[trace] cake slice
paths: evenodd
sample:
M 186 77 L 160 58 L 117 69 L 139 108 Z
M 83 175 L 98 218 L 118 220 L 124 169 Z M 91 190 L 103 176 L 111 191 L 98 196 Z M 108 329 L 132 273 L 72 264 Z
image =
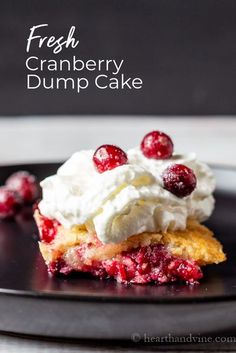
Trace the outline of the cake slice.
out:
M 95 152 L 91 150 L 77 152 L 59 168 L 56 174 L 47 178 L 41 182 L 43 197 L 35 212 L 35 219 L 39 230 L 40 238 L 39 247 L 49 271 L 53 275 L 60 273 L 67 275 L 73 271 L 89 273 L 101 279 L 112 278 L 122 283 L 144 284 L 149 283 L 159 284 L 177 281 L 182 281 L 189 284 L 197 283 L 203 276 L 201 266 L 220 263 L 226 259 L 220 242 L 215 239 L 213 233 L 201 223 L 210 216 L 214 208 L 214 198 L 215 180 L 211 170 L 207 165 L 197 160 L 195 154 L 180 155 L 173 152 L 173 143 L 169 136 L 159 131 L 153 131 L 144 137 L 139 147 L 130 150 L 126 153 L 115 145 L 102 145 Z

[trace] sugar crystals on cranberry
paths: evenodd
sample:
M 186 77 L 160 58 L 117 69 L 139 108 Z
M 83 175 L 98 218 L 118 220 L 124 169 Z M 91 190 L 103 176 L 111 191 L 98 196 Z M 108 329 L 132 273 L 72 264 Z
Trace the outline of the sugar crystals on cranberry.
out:
M 9 189 L 13 190 L 18 193 L 24 203 L 31 203 L 35 201 L 39 196 L 40 195 L 39 186 L 35 176 L 26 171 L 20 171 L 13 174 L 6 180 L 6 184 Z
M 20 207 L 20 200 L 17 194 L 12 190 L 11 190 L 5 186 L 1 186 L 3 187 L 0 187 L 0 219 L 6 219 L 14 217 L 18 211 Z
M 193 170 L 186 166 L 181 164 L 173 164 L 166 168 L 162 175 L 164 188 L 173 194 L 180 198 L 186 197 L 192 193 L 196 187 L 197 181 L 196 177 L 193 171 Z
M 160 159 L 170 159 L 173 153 L 173 147 L 174 149 L 173 143 L 170 137 L 166 134 L 162 132 L 158 131 L 152 131 L 144 136 L 140 147 L 145 157 L 159 160 Z
M 103 173 L 104 172 L 125 164 L 128 162 L 128 158 L 125 152 L 120 148 L 116 146 L 107 144 L 99 147 L 95 152 L 93 156 L 93 161 L 96 168 L 99 173 Z

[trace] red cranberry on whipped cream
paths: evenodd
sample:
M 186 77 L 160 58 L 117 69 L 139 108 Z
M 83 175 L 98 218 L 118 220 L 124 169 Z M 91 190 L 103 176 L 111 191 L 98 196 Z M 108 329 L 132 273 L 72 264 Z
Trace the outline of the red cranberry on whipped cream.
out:
M 107 144 L 99 147 L 98 147 L 93 156 L 93 161 L 96 168 L 99 173 L 102 173 L 108 170 L 111 170 L 119 166 L 126 164 L 128 160 L 126 153 L 120 148 L 116 146 Z
M 145 157 L 150 158 L 157 159 L 170 159 L 173 153 L 173 143 L 170 137 L 166 134 L 162 132 L 158 131 L 153 131 L 145 135 L 141 143 L 141 149 Z
M 162 175 L 163 179 L 164 188 L 171 192 L 173 194 L 180 198 L 185 197 L 189 195 L 193 192 L 196 187 L 197 181 L 196 177 L 192 169 L 187 167 L 187 166 L 180 164 L 173 164 L 166 168 Z

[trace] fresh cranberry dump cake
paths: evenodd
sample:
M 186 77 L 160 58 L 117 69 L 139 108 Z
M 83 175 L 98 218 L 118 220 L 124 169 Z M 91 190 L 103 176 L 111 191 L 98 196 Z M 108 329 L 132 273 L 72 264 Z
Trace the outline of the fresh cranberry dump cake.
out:
M 146 284 L 151 283 L 160 284 L 180 281 L 190 284 L 198 283 L 203 275 L 200 267 L 211 264 L 218 264 L 226 259 L 222 246 L 211 231 L 201 224 L 210 216 L 214 208 L 214 197 L 215 181 L 213 173 L 207 165 L 197 160 L 194 153 L 184 154 L 175 153 L 173 140 L 166 134 L 160 131 L 152 131 L 145 135 L 138 146 L 125 152 L 122 148 L 114 145 L 103 144 L 95 150 L 81 150 L 72 155 L 58 170 L 56 174 L 48 177 L 41 182 L 43 196 L 34 214 L 40 235 L 39 247 L 50 273 L 67 275 L 73 271 L 89 273 L 101 279 L 112 278 L 121 283 Z

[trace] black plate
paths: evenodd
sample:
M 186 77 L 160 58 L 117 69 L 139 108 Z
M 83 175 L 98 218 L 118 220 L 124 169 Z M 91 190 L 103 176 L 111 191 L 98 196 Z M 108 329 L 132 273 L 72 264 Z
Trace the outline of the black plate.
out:
M 216 196 L 216 209 L 208 224 L 215 232 L 224 245 L 228 258 L 227 262 L 216 266 L 210 266 L 205 269 L 205 277 L 199 286 L 192 287 L 179 284 L 158 286 L 150 285 L 121 285 L 111 280 L 101 281 L 86 275 L 76 275 L 66 279 L 62 277 L 54 278 L 49 277 L 42 259 L 39 253 L 37 242 L 37 230 L 30 214 L 27 210 L 18 216 L 17 222 L 0 222 L 0 330 L 17 333 L 59 337 L 81 338 L 130 339 L 131 335 L 137 333 L 142 337 L 144 333 L 154 336 L 161 336 L 170 333 L 174 335 L 199 334 L 216 334 L 223 331 L 231 330 L 236 327 L 236 259 L 235 255 L 236 239 L 236 170 L 228 168 L 214 167 L 218 185 Z M 31 171 L 41 179 L 57 170 L 58 164 L 53 164 L 45 164 L 6 166 L 0 168 L 0 183 L 4 181 L 13 171 L 24 169 Z

